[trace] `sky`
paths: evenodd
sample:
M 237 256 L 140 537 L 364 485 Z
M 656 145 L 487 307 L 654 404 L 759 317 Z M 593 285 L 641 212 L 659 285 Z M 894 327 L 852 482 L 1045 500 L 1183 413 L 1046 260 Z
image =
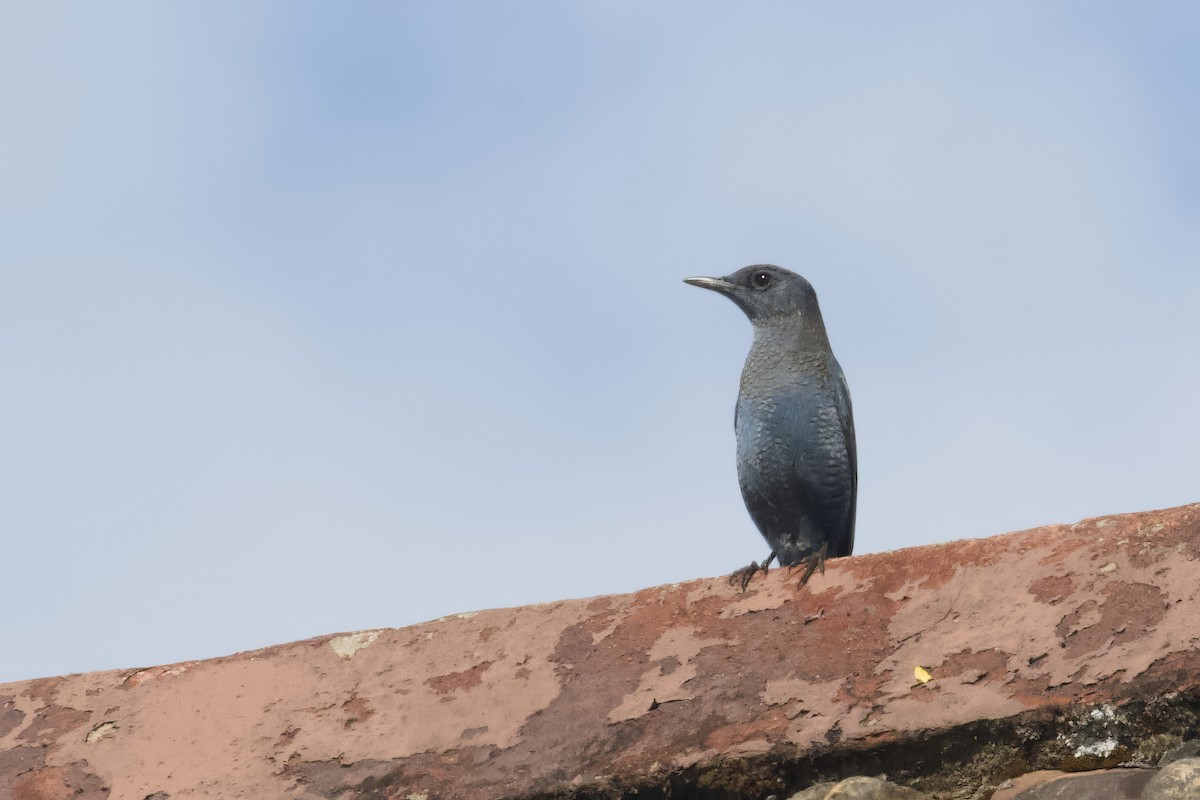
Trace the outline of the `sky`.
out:
M 738 495 L 731 414 L 751 327 L 731 302 L 680 281 L 768 261 L 803 273 L 814 285 L 855 402 L 860 479 L 856 553 L 869 553 L 1200 501 L 1200 102 L 1200 7 L 1192 3 L 387 3 L 117 3 L 15 3 L 0 32 L 0 558 L 10 609 L 0 622 L 0 681 L 204 658 L 340 631 L 403 626 L 459 612 L 621 592 L 730 572 L 767 552 Z

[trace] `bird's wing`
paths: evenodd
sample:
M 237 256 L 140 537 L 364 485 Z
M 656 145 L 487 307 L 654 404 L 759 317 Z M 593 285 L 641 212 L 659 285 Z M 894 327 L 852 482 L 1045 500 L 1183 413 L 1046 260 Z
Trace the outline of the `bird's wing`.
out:
M 843 541 L 830 543 L 834 546 L 833 553 L 849 556 L 853 552 L 858 479 L 856 441 L 852 404 L 847 382 L 843 370 L 835 360 L 834 365 L 834 394 L 838 417 L 840 421 L 848 457 L 851 483 L 849 517 Z

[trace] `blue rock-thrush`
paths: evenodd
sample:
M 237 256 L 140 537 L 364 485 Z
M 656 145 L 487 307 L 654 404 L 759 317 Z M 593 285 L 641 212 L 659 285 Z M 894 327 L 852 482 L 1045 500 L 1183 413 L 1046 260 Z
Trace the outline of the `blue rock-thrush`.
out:
M 853 548 L 857 486 L 856 444 L 850 396 L 844 374 L 832 352 L 814 289 L 804 277 L 773 265 L 753 265 L 722 278 L 690 277 L 685 282 L 726 295 L 745 312 L 753 326 L 753 343 L 744 366 L 735 413 L 738 479 L 747 510 L 772 550 L 762 565 L 754 562 L 729 577 L 744 590 L 757 570 L 765 571 L 776 557 L 782 567 L 806 566 L 801 582 L 806 583 L 816 569 L 824 570 L 824 558 L 850 555 Z

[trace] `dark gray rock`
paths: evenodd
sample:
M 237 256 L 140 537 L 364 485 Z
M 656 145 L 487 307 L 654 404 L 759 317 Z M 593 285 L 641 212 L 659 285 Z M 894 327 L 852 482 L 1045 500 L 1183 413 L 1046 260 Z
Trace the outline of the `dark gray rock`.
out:
M 1054 771 L 1036 772 L 1012 782 L 1018 785 L 1011 789 L 1002 789 L 993 795 L 994 800 L 1140 800 L 1144 788 L 1156 773 L 1154 769 L 1118 769 L 1120 768 L 1079 773 L 1065 773 Z M 1025 783 L 1031 779 L 1033 783 Z
M 1171 763 L 1182 759 L 1200 756 L 1200 740 L 1187 740 L 1165 751 L 1158 762 L 1158 766 L 1165 766 Z
M 1149 770 L 1104 770 L 1091 774 L 1072 775 L 1039 787 L 1034 787 L 1018 795 L 1018 800 L 1096 800 L 1101 797 L 1107 800 L 1138 800 L 1144 788 L 1154 774 Z

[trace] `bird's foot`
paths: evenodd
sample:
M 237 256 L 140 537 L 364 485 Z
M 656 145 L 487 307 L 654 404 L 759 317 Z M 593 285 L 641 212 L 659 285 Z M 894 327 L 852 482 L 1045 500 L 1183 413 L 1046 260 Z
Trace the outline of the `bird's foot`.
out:
M 738 585 L 744 593 L 755 573 L 762 571 L 765 575 L 767 568 L 765 564 L 760 566 L 757 561 L 752 561 L 750 565 L 736 570 L 729 575 L 728 581 L 731 586 Z
M 731 586 L 739 585 L 742 592 L 745 592 L 749 584 L 755 573 L 761 571 L 766 574 L 770 564 L 777 554 L 773 550 L 764 562 L 760 566 L 757 561 L 752 561 L 750 565 L 737 570 L 730 574 L 728 581 Z
M 806 585 L 813 573 L 819 569 L 823 576 L 825 573 L 825 562 L 829 544 L 825 543 L 821 547 L 799 562 L 788 569 L 793 570 L 803 565 L 805 569 L 800 581 L 801 586 Z

